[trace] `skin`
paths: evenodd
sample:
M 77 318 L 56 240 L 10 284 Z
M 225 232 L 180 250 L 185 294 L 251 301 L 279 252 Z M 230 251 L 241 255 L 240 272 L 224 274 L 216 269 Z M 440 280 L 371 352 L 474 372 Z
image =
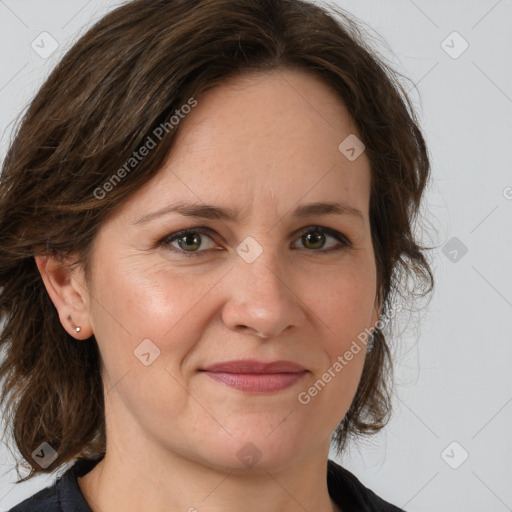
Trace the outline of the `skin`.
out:
M 376 269 L 369 224 L 370 164 L 365 154 L 350 162 L 338 149 L 338 144 L 357 130 L 344 104 L 322 81 L 299 70 L 284 69 L 238 77 L 206 93 L 182 122 L 177 142 L 162 170 L 104 223 L 95 241 L 90 282 L 86 282 L 81 266 L 71 269 L 51 257 L 36 257 L 36 262 L 65 329 L 81 341 L 94 334 L 102 354 L 108 448 L 104 460 L 78 482 L 93 511 L 207 511 L 330 511 L 334 509 L 327 490 L 326 473 L 330 437 L 350 406 L 360 380 L 365 354 L 364 347 L 306 406 L 297 401 L 298 394 L 313 385 L 364 329 L 374 327 L 379 317 Z M 235 359 L 290 360 L 309 370 L 302 381 L 282 391 L 264 394 L 245 393 L 215 382 L 198 369 L 211 364 Z M 178 201 L 213 204 L 241 210 L 239 221 L 201 220 L 174 213 L 135 225 L 139 218 Z M 343 201 L 362 212 L 363 220 L 353 215 L 316 215 L 300 219 L 290 214 L 298 205 L 314 202 Z M 313 226 L 329 227 L 345 235 L 353 245 L 328 253 L 324 250 L 340 243 L 328 234 L 318 242 L 305 240 L 302 234 L 315 233 Z M 213 233 L 201 236 L 200 247 L 189 239 L 160 245 L 159 241 L 180 230 L 207 225 Z M 134 350 L 147 337 L 160 349 L 160 355 L 147 367 L 134 356 Z M 235 251 L 248 235 L 262 247 L 262 253 L 250 264 Z M 236 453 L 247 443 L 255 445 L 262 458 L 252 467 L 243 466 Z M 195 257 L 182 256 L 186 250 L 197 252 Z M 72 324 L 82 327 L 76 334 Z

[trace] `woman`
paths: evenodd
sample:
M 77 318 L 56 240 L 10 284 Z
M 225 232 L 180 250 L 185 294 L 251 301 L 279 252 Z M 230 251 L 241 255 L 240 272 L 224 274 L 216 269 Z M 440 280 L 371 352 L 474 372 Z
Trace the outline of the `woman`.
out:
M 33 510 L 101 512 L 142 510 L 401 511 L 368 489 L 351 473 L 328 458 L 331 441 L 341 455 L 350 438 L 379 431 L 390 418 L 391 359 L 384 332 L 409 275 L 431 291 L 434 282 L 424 251 L 414 238 L 412 229 L 430 173 L 427 150 L 413 110 L 394 73 L 368 49 L 351 18 L 299 0 L 215 0 L 205 1 L 135 0 L 112 11 L 88 31 L 68 52 L 31 103 L 5 159 L 0 182 L 0 303 L 3 321 L 2 400 L 6 405 L 16 446 L 28 464 L 29 477 L 75 463 L 52 485 L 13 508 L 12 512 Z

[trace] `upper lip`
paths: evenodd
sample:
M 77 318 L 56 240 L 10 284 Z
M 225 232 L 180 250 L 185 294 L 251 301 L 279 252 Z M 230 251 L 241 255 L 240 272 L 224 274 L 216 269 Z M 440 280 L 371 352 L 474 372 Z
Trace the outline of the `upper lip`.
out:
M 306 371 L 305 367 L 290 361 L 281 360 L 270 362 L 263 362 L 255 360 L 234 360 L 214 364 L 201 369 L 204 371 L 224 373 L 237 373 L 244 374 L 248 373 L 257 374 L 297 373 Z

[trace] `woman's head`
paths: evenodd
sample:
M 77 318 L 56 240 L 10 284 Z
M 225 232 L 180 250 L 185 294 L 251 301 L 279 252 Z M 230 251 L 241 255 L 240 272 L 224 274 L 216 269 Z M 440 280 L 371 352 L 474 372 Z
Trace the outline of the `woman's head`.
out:
M 341 369 L 332 367 L 365 329 L 372 328 L 390 309 L 401 278 L 409 272 L 432 284 L 430 269 L 411 230 L 430 171 L 427 153 L 411 107 L 393 74 L 365 48 L 349 18 L 338 23 L 315 5 L 298 1 L 218 0 L 208 2 L 134 1 L 108 14 L 75 44 L 42 87 L 25 116 L 2 167 L 0 207 L 0 306 L 5 322 L 2 338 L 7 353 L 1 370 L 17 447 L 36 472 L 43 470 L 30 455 L 44 441 L 60 454 L 48 471 L 79 455 L 94 455 L 105 451 L 105 414 L 108 432 L 131 439 L 146 436 L 148 444 L 221 467 L 231 466 L 242 446 L 255 446 L 268 466 L 285 463 L 327 442 L 333 430 L 340 450 L 350 435 L 378 431 L 389 418 L 390 355 L 383 332 L 376 329 L 373 350 L 366 352 L 364 344 Z M 208 365 L 236 359 L 289 360 L 309 370 L 294 386 L 271 394 L 245 393 L 216 382 L 203 371 Z M 171 213 L 152 215 L 178 203 L 203 207 L 202 217 Z M 344 214 L 313 212 L 296 211 L 311 203 L 341 203 Z M 331 380 L 306 402 L 298 397 L 316 384 L 330 367 Z M 204 204 L 239 212 L 231 221 Z M 188 228 L 188 236 L 168 236 Z M 186 248 L 202 254 L 186 257 Z

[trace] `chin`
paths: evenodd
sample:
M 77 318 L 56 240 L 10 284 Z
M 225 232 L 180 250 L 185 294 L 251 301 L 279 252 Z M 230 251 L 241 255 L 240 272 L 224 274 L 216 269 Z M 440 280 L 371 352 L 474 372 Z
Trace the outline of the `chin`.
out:
M 273 431 L 268 428 L 264 430 L 249 429 L 236 432 L 231 431 L 233 439 L 225 435 L 222 440 L 212 439 L 205 443 L 204 438 L 201 444 L 201 452 L 197 461 L 216 469 L 227 472 L 232 472 L 238 474 L 265 474 L 269 472 L 278 472 L 291 464 L 300 457 L 302 450 L 298 450 L 302 440 L 295 436 L 288 430 L 278 431 L 284 426 L 281 425 Z

